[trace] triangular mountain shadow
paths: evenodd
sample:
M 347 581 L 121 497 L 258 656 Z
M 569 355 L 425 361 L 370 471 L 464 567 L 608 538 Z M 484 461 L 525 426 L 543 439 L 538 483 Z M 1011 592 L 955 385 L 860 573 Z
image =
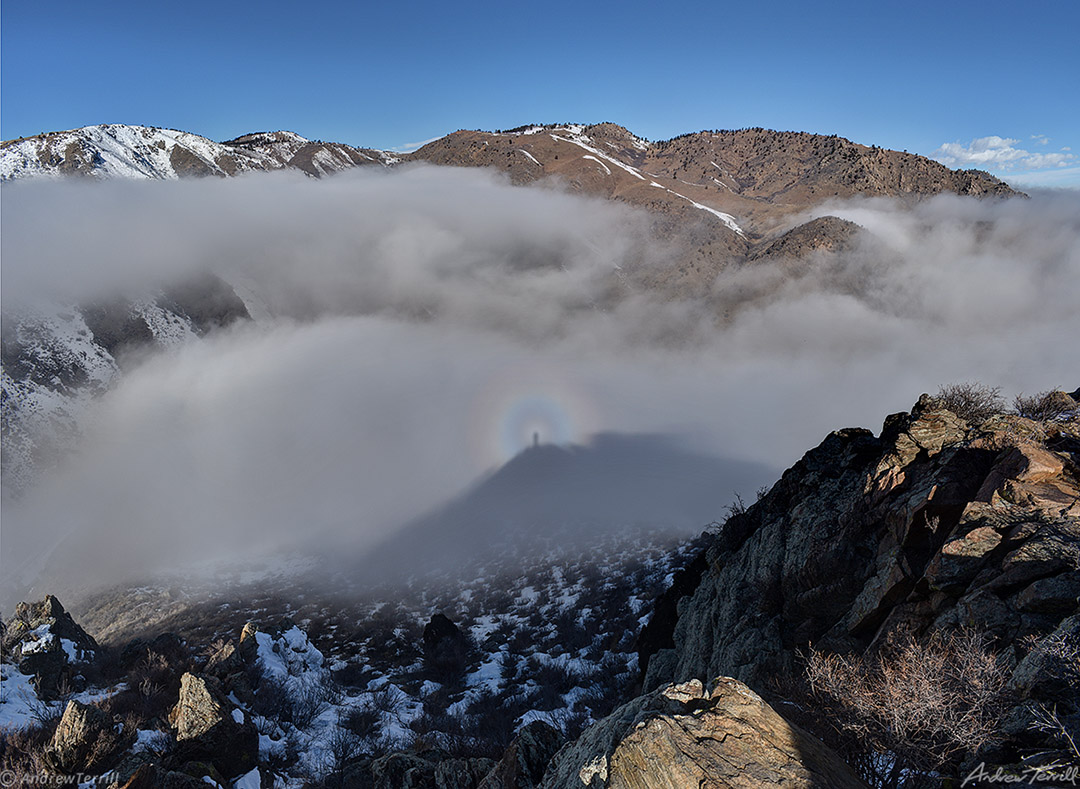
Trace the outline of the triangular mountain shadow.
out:
M 585 548 L 612 534 L 647 530 L 693 535 L 714 520 L 721 519 L 735 492 L 747 495 L 778 478 L 778 471 L 758 463 L 709 456 L 683 447 L 677 440 L 665 435 L 603 433 L 594 437 L 587 445 L 541 445 L 528 448 L 470 488 L 458 498 L 409 523 L 363 557 L 362 566 L 385 582 L 430 573 L 448 573 L 491 555 L 579 544 Z

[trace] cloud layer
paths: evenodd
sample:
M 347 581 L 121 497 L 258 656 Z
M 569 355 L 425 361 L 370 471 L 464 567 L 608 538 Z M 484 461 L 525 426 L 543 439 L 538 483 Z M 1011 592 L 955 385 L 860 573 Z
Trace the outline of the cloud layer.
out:
M 972 168 L 1003 172 L 1013 172 L 1066 167 L 1077 162 L 1076 156 L 1065 149 L 1059 152 L 1043 153 L 1033 152 L 1017 147 L 1021 140 L 996 136 L 989 136 L 973 139 L 967 146 L 959 142 L 944 143 L 930 156 L 950 168 Z M 1049 141 L 1045 136 L 1035 135 L 1032 140 L 1038 145 L 1047 145 Z
M 941 197 L 907 210 L 885 200 L 856 201 L 819 210 L 856 221 L 869 231 L 863 242 L 842 257 L 731 266 L 699 297 L 677 302 L 632 290 L 630 272 L 669 265 L 671 250 L 650 240 L 644 218 L 624 207 L 539 188 L 517 188 L 485 172 L 419 167 L 399 174 L 361 173 L 320 181 L 277 176 L 195 183 L 4 187 L 4 297 L 85 299 L 145 290 L 208 268 L 237 285 L 259 320 L 143 362 L 98 402 L 77 457 L 4 514 L 5 562 L 24 570 L 37 553 L 67 539 L 130 572 L 208 555 L 237 554 L 331 532 L 368 543 L 448 497 L 531 441 L 532 426 L 521 430 L 519 446 L 506 446 L 523 404 L 544 403 L 553 434 L 579 442 L 600 431 L 674 434 L 698 451 L 783 469 L 832 429 L 856 424 L 870 427 L 946 382 L 979 379 L 1014 392 L 1077 386 L 1080 277 L 1080 196 L 1043 194 L 1006 203 Z

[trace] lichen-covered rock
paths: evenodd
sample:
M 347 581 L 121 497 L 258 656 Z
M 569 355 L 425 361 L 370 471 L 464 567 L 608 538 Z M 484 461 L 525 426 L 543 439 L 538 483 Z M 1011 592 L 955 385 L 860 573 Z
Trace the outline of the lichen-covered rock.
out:
M 737 681 L 723 677 L 709 693 L 698 680 L 668 687 L 635 699 L 592 726 L 577 741 L 558 752 L 541 785 L 545 789 L 732 789 L 768 786 L 844 789 L 866 787 L 850 768 L 826 746 L 783 718 L 748 687 Z
M 204 760 L 210 762 L 226 777 L 231 778 L 254 768 L 258 757 L 258 734 L 252 722 L 226 698 L 216 678 L 186 673 L 182 676 L 179 700 L 169 715 L 169 723 L 175 730 L 179 753 L 189 760 Z
M 564 738 L 558 730 L 543 721 L 533 721 L 521 729 L 508 747 L 499 761 L 478 786 L 478 789 L 534 789 L 540 782 L 551 759 L 564 742 Z
M 115 724 L 110 716 L 99 708 L 72 700 L 67 705 L 47 749 L 47 759 L 57 769 L 66 774 L 98 774 L 107 769 L 119 751 L 122 739 L 119 732 L 119 724 Z

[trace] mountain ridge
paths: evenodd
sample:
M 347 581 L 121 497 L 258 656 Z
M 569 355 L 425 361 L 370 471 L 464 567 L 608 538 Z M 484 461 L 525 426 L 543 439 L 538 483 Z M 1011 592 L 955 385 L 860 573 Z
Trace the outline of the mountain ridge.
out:
M 650 142 L 613 122 L 594 124 L 555 124 L 523 126 L 507 131 L 457 130 L 404 154 L 307 139 L 292 131 L 253 132 L 219 143 L 182 131 L 112 123 L 0 142 L 0 181 L 71 176 L 173 179 L 213 176 L 228 177 L 257 171 L 296 170 L 317 178 L 370 164 L 385 167 L 421 163 L 445 166 L 482 167 L 502 173 L 515 185 L 551 182 L 570 192 L 617 201 L 649 212 L 655 235 L 680 247 L 675 265 L 660 285 L 675 294 L 711 278 L 730 262 L 749 262 L 778 253 L 795 258 L 849 241 L 850 229 L 834 226 L 836 237 L 818 227 L 812 244 L 800 233 L 788 244 L 773 243 L 808 220 L 806 215 L 831 201 L 855 197 L 888 197 L 908 204 L 939 194 L 1002 198 L 1024 195 L 990 174 L 979 170 L 954 170 L 920 155 L 858 144 L 840 136 L 753 128 L 691 132 L 662 141 Z

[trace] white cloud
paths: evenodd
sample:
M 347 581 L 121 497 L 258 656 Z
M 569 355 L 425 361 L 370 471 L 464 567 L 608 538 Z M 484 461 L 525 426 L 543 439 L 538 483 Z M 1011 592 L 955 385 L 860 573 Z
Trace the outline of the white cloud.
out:
M 442 139 L 442 136 L 431 138 L 417 142 L 411 142 L 398 146 L 387 149 L 388 151 L 396 153 L 411 153 L 436 140 Z
M 1041 145 L 1046 145 L 1049 143 L 1049 139 L 1046 135 L 1042 134 L 1034 134 L 1030 137 L 1036 144 Z
M 1010 185 L 1021 188 L 1059 188 L 1080 189 L 1080 166 L 1072 166 L 1053 169 L 1040 172 L 1018 172 L 1009 176 Z
M 1076 160 L 1075 155 L 1066 152 L 1050 153 L 1033 153 L 1017 146 L 1020 140 L 993 135 L 974 139 L 966 146 L 959 142 L 945 143 L 930 156 L 945 165 L 954 168 L 969 167 L 1008 172 L 1037 170 L 1067 166 Z M 1050 140 L 1043 135 L 1032 135 L 1036 143 L 1042 145 L 1047 144 Z

